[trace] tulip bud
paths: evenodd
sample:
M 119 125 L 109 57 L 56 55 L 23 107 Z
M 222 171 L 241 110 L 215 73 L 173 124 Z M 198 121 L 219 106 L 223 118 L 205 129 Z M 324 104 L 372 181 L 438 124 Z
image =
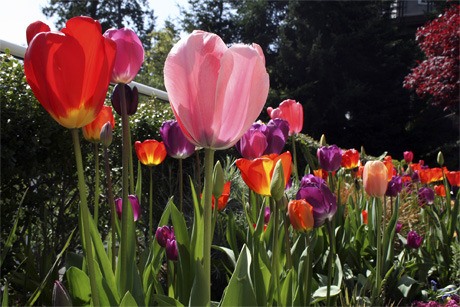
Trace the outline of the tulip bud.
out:
M 178 259 L 178 250 L 177 241 L 174 239 L 167 239 L 165 249 L 167 258 L 172 261 L 177 261 Z
M 411 230 L 411 231 L 408 232 L 407 237 L 407 246 L 410 248 L 418 249 L 422 243 L 423 239 L 416 231 Z
M 324 134 L 323 133 L 320 139 L 320 146 L 327 146 L 326 138 Z
M 103 125 L 100 134 L 100 138 L 102 145 L 106 148 L 110 146 L 112 142 L 113 136 L 111 123 L 109 122 L 107 122 L 107 123 Z
M 437 156 L 437 163 L 441 166 L 443 166 L 444 162 L 444 158 L 442 153 L 440 150 Z
M 272 197 L 277 201 L 281 199 L 284 195 L 285 186 L 286 186 L 284 175 L 283 165 L 281 160 L 278 160 L 276 164 L 274 169 L 270 186 L 270 192 Z
M 369 161 L 364 165 L 363 176 L 363 184 L 364 188 L 368 195 L 375 197 L 381 197 L 385 194 L 387 187 L 387 168 L 383 162 L 379 161 Z
M 120 96 L 121 86 L 123 86 L 125 91 L 125 98 L 127 114 L 132 115 L 136 113 L 138 105 L 138 90 L 135 86 L 131 89 L 130 85 L 124 84 L 117 84 L 114 88 L 111 96 L 111 100 L 113 107 L 117 113 L 121 116 L 121 98 Z
M 225 185 L 223 170 L 220 161 L 217 161 L 217 162 L 214 167 L 213 174 L 213 188 L 212 192 L 213 196 L 217 199 L 222 195 L 224 187 L 224 183 Z

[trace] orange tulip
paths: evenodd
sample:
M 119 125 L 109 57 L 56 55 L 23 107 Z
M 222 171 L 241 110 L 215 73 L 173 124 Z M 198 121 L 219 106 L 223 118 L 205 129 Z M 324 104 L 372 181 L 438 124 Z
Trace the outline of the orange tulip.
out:
M 327 172 L 322 169 L 316 169 L 318 170 L 313 170 L 314 177 L 315 176 L 321 178 L 322 178 L 322 179 L 327 181 L 328 176 L 328 172 Z
M 390 156 L 385 156 L 384 159 L 383 163 L 384 163 L 387 169 L 387 181 L 390 181 L 395 174 L 396 176 L 396 172 L 392 161 L 392 157 Z
M 136 141 L 134 145 L 135 145 L 135 150 L 138 158 L 141 163 L 147 166 L 153 166 L 162 163 L 165 158 L 167 154 L 165 146 L 162 142 L 156 140 L 150 139 L 141 143 L 140 141 Z
M 426 184 L 438 181 L 442 181 L 443 179 L 443 169 L 439 168 L 427 168 L 425 169 L 420 169 L 418 173 L 420 180 L 422 184 Z M 444 172 L 448 170 L 444 168 Z
M 383 162 L 379 161 L 369 161 L 364 165 L 363 176 L 363 182 L 364 188 L 367 194 L 373 197 L 382 197 L 385 193 L 387 188 L 388 182 L 388 174 L 387 176 L 388 171 L 386 166 Z
M 446 197 L 446 190 L 444 185 L 442 184 L 440 185 L 435 185 L 434 188 L 435 194 L 442 197 Z
M 27 37 L 31 39 L 24 58 L 24 68 L 26 79 L 38 101 L 45 109 L 58 123 L 67 128 L 80 128 L 92 122 L 100 111 L 104 102 L 109 84 L 115 59 L 116 47 L 115 43 L 109 39 L 102 36 L 100 23 L 88 17 L 73 17 L 67 21 L 66 26 L 61 32 L 49 31 L 44 27 L 33 23 L 27 30 Z
M 239 169 L 243 180 L 250 189 L 261 195 L 271 196 L 270 188 L 273 172 L 278 159 L 282 161 L 285 183 L 288 183 L 291 173 L 291 164 L 292 158 L 290 152 L 286 152 L 280 155 L 274 154 L 267 155 L 251 160 L 243 158 L 236 160 L 236 165 Z
M 229 199 L 230 194 L 230 190 L 231 182 L 229 181 L 224 184 L 223 191 L 221 195 L 218 199 L 218 210 L 221 211 L 225 208 Z M 212 208 L 214 209 L 215 202 L 215 198 L 213 195 L 212 197 Z
M 446 174 L 446 176 L 448 180 L 451 185 L 451 186 L 455 186 L 460 187 L 460 171 L 448 171 Z
M 346 169 L 353 169 L 358 167 L 359 165 L 359 161 L 360 155 L 358 151 L 354 149 L 347 149 L 349 150 L 342 151 L 342 157 L 341 166 L 345 168 Z
M 302 231 L 306 231 L 312 229 L 314 226 L 313 208 L 307 201 L 303 199 L 297 200 L 291 200 L 288 205 L 288 213 L 291 224 L 295 230 Z
M 114 129 L 115 123 L 112 108 L 108 106 L 104 106 L 101 110 L 94 121 L 87 125 L 82 128 L 84 138 L 89 141 L 94 142 L 100 142 L 100 133 L 103 125 L 110 121 L 112 129 Z

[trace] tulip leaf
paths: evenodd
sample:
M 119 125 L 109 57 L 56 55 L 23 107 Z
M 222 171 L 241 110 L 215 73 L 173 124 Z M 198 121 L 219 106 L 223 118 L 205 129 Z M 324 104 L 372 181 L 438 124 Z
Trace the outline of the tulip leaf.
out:
M 154 294 L 156 295 L 153 295 L 154 301 L 156 301 L 157 302 L 159 306 L 170 306 L 183 307 L 184 305 L 175 299 L 168 296 L 158 294 Z
M 90 281 L 88 276 L 81 270 L 75 267 L 70 267 L 66 272 L 67 282 L 68 280 L 69 291 L 72 297 L 72 300 L 75 305 L 83 306 L 84 305 L 89 305 L 91 296 Z
M 406 275 L 404 275 L 398 280 L 397 287 L 401 292 L 404 297 L 408 297 L 408 295 L 413 285 L 417 283 L 417 281 L 410 277 Z
M 293 304 L 295 290 L 297 286 L 296 283 L 297 279 L 296 272 L 294 269 L 290 269 L 285 278 L 282 282 L 281 289 L 281 302 L 278 303 L 282 306 L 292 306 Z
M 139 305 L 136 302 L 136 301 L 130 292 L 128 290 L 124 296 L 119 306 L 122 307 L 134 307 Z
M 102 275 L 100 268 L 97 261 L 94 260 L 95 272 L 96 286 L 98 287 L 99 301 L 102 307 L 103 306 L 114 306 L 118 304 L 118 300 L 114 297 L 118 296 L 118 292 L 113 293 L 108 284 L 106 280 Z
M 232 249 L 230 249 L 226 247 L 214 245 L 212 245 L 212 249 L 213 248 L 222 252 L 226 254 L 232 264 L 233 268 L 235 268 L 236 264 L 236 260 L 235 255 Z
M 227 219 L 226 238 L 228 243 L 230 247 L 233 251 L 235 257 L 236 256 L 237 257 L 239 251 L 237 245 L 236 237 L 236 233 L 235 218 L 232 211 L 229 211 L 227 215 Z
M 193 259 L 197 260 L 198 259 L 203 259 L 204 234 L 203 206 L 202 208 L 200 201 L 198 200 L 192 179 L 190 177 L 190 182 L 192 194 L 192 198 L 194 207 L 194 220 L 191 238 L 191 252 Z
M 1 298 L 2 303 L 2 307 L 5 307 L 10 306 L 8 302 L 9 300 L 9 292 L 8 287 L 9 289 L 9 285 L 8 280 L 5 284 L 4 289 L 2 296 L 2 300 Z
M 322 286 L 315 291 L 312 296 L 315 299 L 314 302 L 311 303 L 314 304 L 327 298 L 327 286 Z M 340 288 L 334 285 L 331 285 L 330 288 L 330 296 L 333 297 L 337 295 L 341 292 Z
M 244 245 L 241 251 L 237 262 L 236 267 L 231 277 L 221 302 L 221 306 L 257 306 L 257 301 L 255 295 L 250 273 L 251 269 L 251 257 L 250 252 L 246 245 Z

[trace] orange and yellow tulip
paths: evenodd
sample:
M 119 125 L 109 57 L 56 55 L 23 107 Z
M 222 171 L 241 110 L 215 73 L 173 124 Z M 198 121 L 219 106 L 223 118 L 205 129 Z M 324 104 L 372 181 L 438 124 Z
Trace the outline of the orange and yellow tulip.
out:
M 282 161 L 283 170 L 285 181 L 285 183 L 288 183 L 291 173 L 291 164 L 292 158 L 290 152 L 286 152 L 280 155 L 275 154 L 265 155 L 259 158 L 252 160 L 241 158 L 236 161 L 236 165 L 239 169 L 243 180 L 249 188 L 258 194 L 269 196 L 271 195 L 270 188 L 273 172 L 278 159 Z
M 94 121 L 87 125 L 82 128 L 84 138 L 91 142 L 100 142 L 100 135 L 102 127 L 109 121 L 113 130 L 115 126 L 114 116 L 113 115 L 112 108 L 108 106 L 103 106 L 103 107 L 97 116 Z
M 152 139 L 148 139 L 143 142 L 137 141 L 135 143 L 135 150 L 138 158 L 141 163 L 147 166 L 151 166 L 158 165 L 163 162 L 166 157 L 167 153 L 164 143 Z

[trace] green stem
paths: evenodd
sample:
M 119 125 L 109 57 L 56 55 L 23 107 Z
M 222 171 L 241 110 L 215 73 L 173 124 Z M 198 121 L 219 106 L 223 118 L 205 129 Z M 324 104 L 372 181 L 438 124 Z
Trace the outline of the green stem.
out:
M 116 265 L 116 243 L 115 245 L 116 239 L 116 218 L 117 218 L 115 205 L 112 187 L 112 181 L 111 177 L 109 161 L 108 148 L 104 147 L 105 170 L 107 187 L 108 202 L 111 212 L 111 230 L 112 238 L 111 243 L 112 259 L 111 264 L 112 262 L 112 269 L 115 273 Z
M 129 201 L 129 158 L 131 154 L 130 149 L 129 124 L 129 119 L 127 113 L 125 91 L 123 84 L 120 84 L 120 93 L 122 125 L 122 208 L 120 254 L 120 272 L 130 272 L 128 260 L 128 252 L 129 241 L 133 239 L 129 235 L 128 227 L 129 219 L 128 221 L 129 214 L 127 214 L 130 206 Z M 130 275 L 125 278 L 121 278 L 121 282 L 120 286 L 122 293 L 122 297 L 129 289 L 128 280 L 130 280 Z
M 305 277 L 304 294 L 305 292 L 304 301 L 304 306 L 306 306 L 310 305 L 311 295 L 311 281 L 313 268 L 312 267 L 312 258 L 311 233 L 305 233 L 305 247 L 308 249 L 307 252 L 305 263 Z
M 381 227 L 382 211 L 380 202 L 378 198 L 373 198 L 374 202 L 373 206 L 375 214 L 375 226 L 377 245 L 377 256 L 375 274 L 376 279 L 375 280 L 375 285 L 374 292 L 372 296 L 372 303 L 378 303 L 378 297 L 380 293 L 381 281 L 382 257 L 382 248 Z
M 331 221 L 327 221 L 327 226 L 329 237 L 329 244 L 328 265 L 328 278 L 327 289 L 326 306 L 331 306 L 330 288 L 331 288 L 333 272 L 333 263 L 335 252 L 335 241 L 334 237 L 335 237 L 333 222 Z
M 211 266 L 211 257 L 212 231 L 212 204 L 213 174 L 214 156 L 215 150 L 206 147 L 205 152 L 205 171 L 203 199 L 204 213 L 204 230 L 205 234 L 203 248 L 203 260 L 204 268 L 205 284 L 201 286 L 205 287 L 205 299 L 207 303 L 206 305 L 210 306 L 210 290 L 211 284 L 210 280 Z
M 152 176 L 153 170 L 151 166 L 149 168 L 149 181 L 150 179 L 149 188 L 149 231 L 148 229 L 149 237 L 149 241 L 152 245 L 153 241 L 153 178 Z
M 135 194 L 134 174 L 133 163 L 132 145 L 131 138 L 130 127 L 128 123 L 126 130 L 127 128 L 128 133 L 127 134 L 128 139 L 129 139 L 127 143 L 129 144 L 129 170 L 130 194 Z
M 92 300 L 94 306 L 100 306 L 98 290 L 95 277 L 95 271 L 93 253 L 91 240 L 90 233 L 90 225 L 89 223 L 90 215 L 87 203 L 86 187 L 85 185 L 84 174 L 81 150 L 79 138 L 78 129 L 71 129 L 72 138 L 73 138 L 74 149 L 76 160 L 77 171 L 78 179 L 78 184 L 80 199 L 80 205 L 82 217 L 82 221 L 84 241 L 84 249 L 86 256 L 86 260 L 88 267 Z
M 197 191 L 201 191 L 201 166 L 200 155 L 199 150 L 196 150 L 195 153 L 195 180 L 197 187 Z
M 100 185 L 100 181 L 99 160 L 99 151 L 98 142 L 94 143 L 94 149 L 95 169 L 95 178 L 94 199 L 94 221 L 97 228 L 98 223 L 99 207 L 99 203 Z
M 179 209 L 182 214 L 183 210 L 183 159 L 179 159 L 179 179 L 178 177 L 179 183 Z
M 291 137 L 292 144 L 292 148 L 293 152 L 292 154 L 294 167 L 294 175 L 297 182 L 299 182 L 299 177 L 298 173 L 296 151 L 296 147 L 295 142 L 296 144 L 295 137 L 294 133 Z
M 283 209 L 284 217 L 284 221 L 285 239 L 285 243 L 286 263 L 286 271 L 287 271 L 292 268 L 292 264 L 291 245 L 289 235 L 289 224 L 290 226 L 289 218 L 287 214 L 286 215 Z
M 279 249 L 278 245 L 279 245 L 278 235 L 279 227 L 278 229 L 279 219 L 279 210 L 276 202 L 272 199 L 274 204 L 273 209 L 273 235 L 272 266 L 274 282 L 275 287 L 277 295 L 277 303 L 281 305 L 281 299 L 280 274 L 278 269 L 279 267 Z

